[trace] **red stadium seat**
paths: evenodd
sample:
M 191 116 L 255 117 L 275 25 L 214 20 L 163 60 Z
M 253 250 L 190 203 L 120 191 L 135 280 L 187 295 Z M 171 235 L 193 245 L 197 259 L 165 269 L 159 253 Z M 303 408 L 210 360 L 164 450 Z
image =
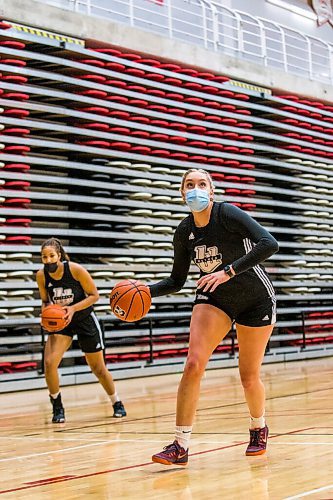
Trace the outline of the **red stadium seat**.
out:
M 18 75 L 0 75 L 0 80 L 4 81 L 5 82 L 16 84 L 24 84 L 29 80 L 26 77 Z
M 106 97 L 106 100 L 121 104 L 125 104 L 125 105 L 129 104 L 129 98 L 125 96 L 113 95 L 109 95 L 111 96 Z
M 169 141 L 170 137 L 168 135 L 159 133 L 151 133 L 150 135 L 150 139 L 162 142 L 166 142 Z
M 85 106 L 87 107 L 75 108 L 79 111 L 88 113 L 92 113 L 102 115 L 108 115 L 109 113 L 109 108 L 107 108 L 99 106 Z
M 76 77 L 79 79 L 86 80 L 98 83 L 106 83 L 107 79 L 105 76 L 94 74 L 83 74 L 85 75 L 80 75 Z
M 183 99 L 185 103 L 199 106 L 203 106 L 205 102 L 204 99 L 197 97 L 186 97 Z
M 25 191 L 29 189 L 31 185 L 32 184 L 28 181 L 20 180 L 14 180 L 10 181 L 6 181 L 3 187 L 6 189 L 17 190 L 23 190 Z
M 223 123 L 224 119 L 221 117 L 217 115 L 207 115 L 206 118 L 206 120 L 214 123 Z
M 76 94 L 99 99 L 103 99 L 107 97 L 107 92 L 101 90 L 93 89 L 87 89 L 89 90 L 85 90 L 76 92 Z
M 126 120 L 130 118 L 130 113 L 123 111 L 117 110 L 111 111 L 107 110 L 109 111 L 109 115 L 111 118 L 115 118 L 119 119 Z
M 94 122 L 90 123 L 81 124 L 80 127 L 81 128 L 88 129 L 102 131 L 108 131 L 109 129 L 109 125 L 104 123 L 100 123 Z
M 91 50 L 102 53 L 107 54 L 113 57 L 120 57 L 122 56 L 122 52 L 119 50 L 113 48 L 109 48 L 107 47 L 105 48 L 95 48 L 91 49 Z
M 182 94 L 176 93 L 172 93 L 168 92 L 165 94 L 165 98 L 178 101 L 184 101 L 184 96 Z
M 223 151 L 223 150 L 227 151 L 226 148 L 227 147 L 223 145 L 218 143 L 209 143 L 209 149 L 213 150 L 214 151 Z
M 133 137 L 137 138 L 148 139 L 150 138 L 150 133 L 145 131 L 140 130 L 136 130 L 134 131 L 130 131 L 130 135 Z
M 180 68 L 173 71 L 176 73 L 178 73 L 186 75 L 193 77 L 197 77 L 198 73 L 198 71 L 190 68 Z M 162 69 L 162 66 L 161 67 Z
M 214 109 L 221 109 L 221 105 L 220 103 L 216 101 L 212 101 L 208 100 L 209 101 L 204 101 L 204 106 Z M 224 107 L 223 109 L 225 109 Z
M 188 161 L 202 163 L 206 163 L 207 161 L 207 157 L 202 155 L 191 155 L 190 157 L 189 155 Z
M 106 66 L 106 63 L 103 61 L 96 59 L 72 59 L 76 62 L 88 65 L 90 65 L 103 68 Z
M 136 123 L 147 124 L 145 125 L 151 124 L 151 120 L 148 117 L 144 116 L 129 116 L 128 120 L 131 121 L 138 122 Z
M 160 82 L 162 82 L 165 78 L 162 74 L 156 73 L 144 73 L 144 71 L 142 76 L 141 74 L 141 76 L 153 81 Z
M 6 220 L 6 225 L 10 226 L 14 226 L 27 227 L 31 224 L 32 220 L 28 218 L 11 218 Z
M 18 50 L 20 49 L 24 49 L 26 46 L 26 44 L 18 41 L 12 40 L 1 40 L 0 42 L 0 46 L 1 46 Z
M 224 159 L 220 158 L 216 158 L 213 157 L 209 158 L 208 158 L 207 162 L 210 164 L 221 166 L 225 164 L 225 163 Z
M 170 154 L 170 159 L 172 159 L 182 161 L 188 161 L 188 154 L 184 153 L 176 152 Z
M 129 128 L 125 127 L 112 127 L 112 125 L 109 129 L 109 132 L 114 134 L 129 135 L 131 134 L 131 130 Z
M 28 165 L 21 163 L 10 163 L 3 166 L 3 170 L 12 171 L 23 172 L 27 172 L 29 169 L 30 171 L 30 165 Z
M 154 67 L 160 67 L 161 65 L 160 61 L 156 60 L 157 59 L 147 58 L 141 58 L 140 63 L 141 64 L 142 64 Z
M 8 135 L 23 136 L 30 134 L 30 129 L 15 127 L 9 127 L 11 128 L 6 128 L 1 132 L 4 134 Z
M 109 148 L 111 144 L 110 142 L 102 140 L 85 140 L 83 141 L 77 141 L 76 143 L 80 145 L 84 145 L 92 147 L 105 148 Z
M 192 125 L 187 127 L 187 131 L 190 133 L 205 134 L 205 133 L 207 129 L 204 127 L 202 126 Z M 186 127 L 185 128 L 186 130 Z
M 141 56 L 137 54 L 133 53 L 121 53 L 118 57 L 131 61 L 137 62 L 141 62 Z
M 147 146 L 142 146 L 138 145 L 136 146 L 132 146 L 131 148 L 131 152 L 133 153 L 145 155 L 149 155 L 151 151 L 151 148 Z
M 170 156 L 170 151 L 163 149 L 152 149 L 150 152 L 151 155 L 162 157 L 166 158 Z
M 183 71 L 181 67 L 179 65 L 171 63 L 161 63 L 160 65 L 160 69 L 166 70 L 169 71 L 177 72 L 181 72 Z
M 170 136 L 169 139 L 170 142 L 178 144 L 183 144 L 187 143 L 188 139 L 186 137 L 178 136 Z
M 4 203 L 5 206 L 18 207 L 23 207 L 31 203 L 31 200 L 27 198 L 7 198 Z
M 204 120 L 206 115 L 204 113 L 197 111 L 190 111 L 186 113 L 186 117 L 189 118 L 199 120 Z
M 110 79 L 105 81 L 105 84 L 108 85 L 118 88 L 123 88 L 121 89 L 127 88 L 127 83 L 123 81 L 115 79 Z
M 30 96 L 28 94 L 20 92 L 5 92 L 4 94 L 3 92 L 2 98 L 7 99 L 11 99 L 24 101 L 29 99 Z
M 24 67 L 26 66 L 27 62 L 20 59 L 13 59 L 9 58 L 7 59 L 1 59 L 1 64 L 5 64 L 13 66 Z
M 147 94 L 161 98 L 165 98 L 166 96 L 166 92 L 162 90 L 158 89 L 147 89 Z
M 111 71 L 119 72 L 122 73 L 126 70 L 126 66 L 122 64 L 114 62 L 106 62 L 105 65 L 105 67 Z
M 11 108 L 4 109 L 3 114 L 3 115 L 11 117 L 11 116 L 19 118 L 24 118 L 29 116 L 30 112 L 27 110 L 12 108 Z
M 29 152 L 31 148 L 29 146 L 21 145 L 6 145 L 1 151 L 2 153 L 17 154 L 21 154 L 23 155 Z

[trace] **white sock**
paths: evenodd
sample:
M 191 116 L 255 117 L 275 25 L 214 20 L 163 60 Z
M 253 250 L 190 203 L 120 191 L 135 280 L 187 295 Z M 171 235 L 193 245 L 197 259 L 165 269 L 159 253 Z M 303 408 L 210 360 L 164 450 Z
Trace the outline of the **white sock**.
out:
M 250 417 L 250 429 L 259 429 L 264 428 L 266 424 L 265 421 L 265 415 L 264 413 L 261 417 L 255 418 L 251 416 Z
M 175 431 L 175 438 L 181 447 L 185 449 L 186 450 L 188 449 L 191 436 L 191 434 L 193 426 L 176 426 Z
M 58 391 L 58 392 L 54 394 L 51 394 L 49 395 L 53 398 L 51 399 L 56 399 L 60 393 L 60 391 Z
M 113 395 L 109 395 L 109 397 L 112 403 L 112 405 L 116 403 L 115 402 L 119 401 L 120 400 L 116 391 Z

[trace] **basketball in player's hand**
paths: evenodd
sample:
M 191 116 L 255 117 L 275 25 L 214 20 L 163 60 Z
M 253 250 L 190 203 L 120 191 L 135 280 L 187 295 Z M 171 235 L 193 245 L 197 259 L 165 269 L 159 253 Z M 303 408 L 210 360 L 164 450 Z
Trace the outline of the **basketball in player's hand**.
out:
M 66 322 L 64 318 L 66 311 L 60 305 L 56 304 L 50 304 L 44 308 L 41 315 L 41 322 L 42 326 L 46 331 L 51 332 L 55 332 L 60 331 L 65 328 Z
M 110 294 L 110 306 L 113 314 L 123 321 L 130 322 L 137 321 L 144 317 L 149 311 L 151 304 L 151 296 L 149 287 L 137 280 L 123 280 L 115 285 Z

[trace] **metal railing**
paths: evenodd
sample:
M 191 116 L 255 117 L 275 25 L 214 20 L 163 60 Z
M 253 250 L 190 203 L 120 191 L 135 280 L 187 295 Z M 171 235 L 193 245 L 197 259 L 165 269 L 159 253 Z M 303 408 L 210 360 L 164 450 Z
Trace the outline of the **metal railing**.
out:
M 293 29 L 270 20 L 255 16 L 223 6 L 213 0 L 44 0 L 44 2 L 52 5 L 125 24 L 175 39 L 203 46 L 208 49 L 261 64 L 267 67 L 272 67 L 313 80 L 333 84 L 333 45 L 315 37 L 300 33 Z

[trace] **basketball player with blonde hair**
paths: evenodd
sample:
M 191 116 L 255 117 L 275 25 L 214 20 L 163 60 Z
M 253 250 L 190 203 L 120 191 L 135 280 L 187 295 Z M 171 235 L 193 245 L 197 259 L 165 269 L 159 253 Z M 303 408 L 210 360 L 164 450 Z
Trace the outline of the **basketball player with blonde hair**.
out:
M 276 299 L 272 283 L 261 263 L 278 251 L 278 244 L 272 235 L 245 212 L 229 203 L 214 201 L 214 186 L 209 173 L 201 169 L 190 169 L 184 174 L 181 185 L 181 194 L 191 213 L 178 226 L 174 235 L 174 261 L 171 275 L 150 287 L 152 298 L 178 292 L 185 283 L 192 259 L 200 272 L 191 320 L 188 356 L 178 391 L 175 436 L 174 442 L 152 457 L 153 462 L 169 465 L 186 465 L 188 461 L 188 450 L 200 389 L 200 382 L 210 356 L 230 330 L 235 320 L 239 351 L 239 371 L 250 415 L 250 441 L 245 454 L 251 456 L 266 453 L 268 430 L 265 420 L 265 389 L 260 377 L 260 370 L 266 346 L 276 321 Z

